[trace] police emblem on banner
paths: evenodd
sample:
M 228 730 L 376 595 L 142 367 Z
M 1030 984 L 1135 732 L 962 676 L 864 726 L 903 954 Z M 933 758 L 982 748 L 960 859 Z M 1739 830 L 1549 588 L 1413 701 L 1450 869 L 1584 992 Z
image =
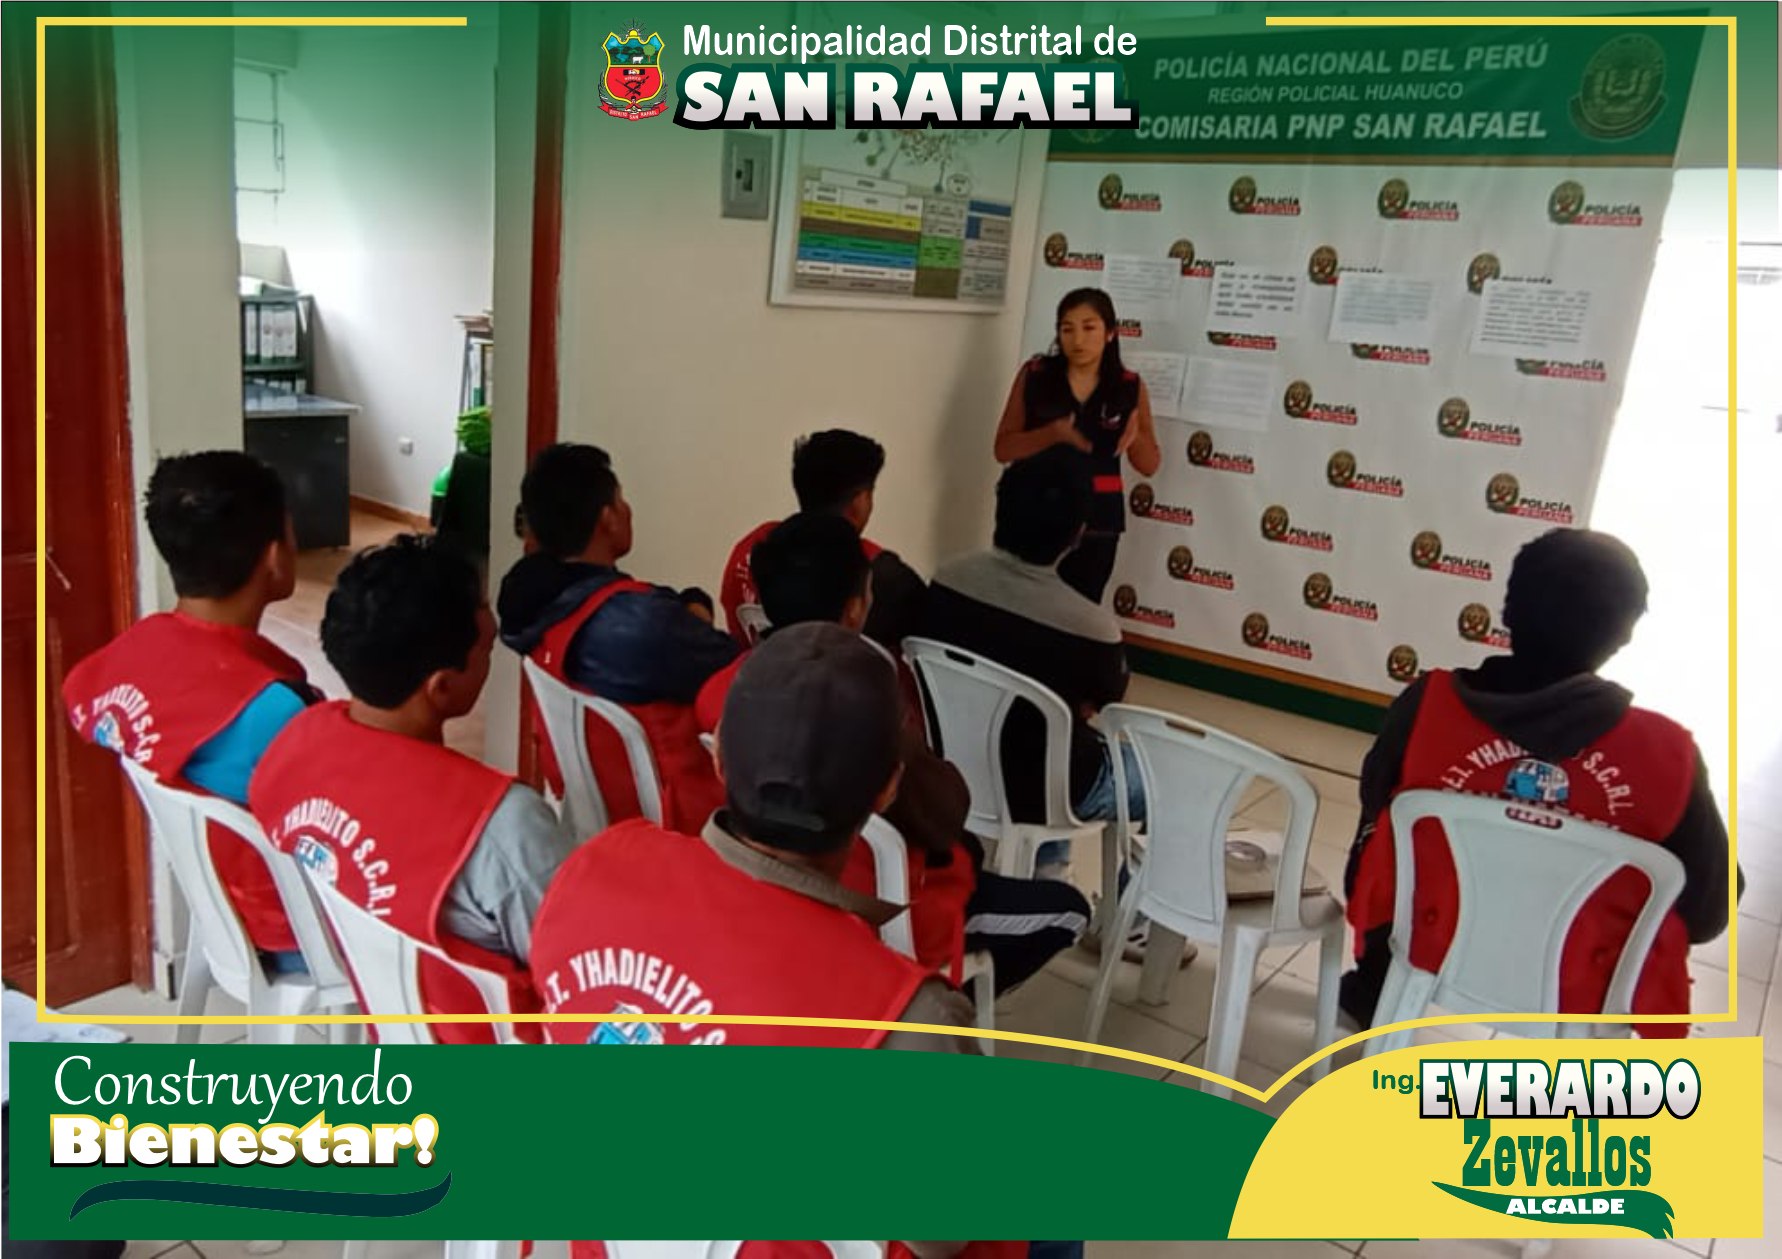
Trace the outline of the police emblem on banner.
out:
M 1309 256 L 1307 274 L 1311 283 L 1323 286 L 1336 285 L 1340 266 L 1338 251 L 1333 247 L 1326 244 L 1317 246 Z
M 1557 224 L 1570 224 L 1577 220 L 1583 209 L 1585 198 L 1585 190 L 1582 184 L 1574 180 L 1566 180 L 1557 185 L 1549 195 L 1547 210 L 1549 220 Z
M 1481 294 L 1485 283 L 1502 275 L 1502 268 L 1500 260 L 1494 253 L 1482 252 L 1474 257 L 1469 264 L 1466 276 L 1466 287 L 1468 292 L 1475 295 Z
M 1507 631 L 1494 627 L 1489 607 L 1481 603 L 1471 601 L 1462 608 L 1457 619 L 1457 628 L 1460 636 L 1464 641 L 1507 649 L 1510 645 L 1510 638 Z
M 1664 51 L 1658 43 L 1644 34 L 1624 34 L 1613 39 L 1597 51 L 1586 66 L 1578 93 L 1570 101 L 1571 122 L 1584 134 L 1598 140 L 1622 140 L 1637 134 L 1653 122 L 1666 104 L 1663 88 L 1666 69 Z

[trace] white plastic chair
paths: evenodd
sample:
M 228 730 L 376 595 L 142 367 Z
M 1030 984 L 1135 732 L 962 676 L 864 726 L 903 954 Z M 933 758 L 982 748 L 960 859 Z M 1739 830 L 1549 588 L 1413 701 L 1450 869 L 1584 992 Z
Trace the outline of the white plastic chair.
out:
M 879 815 L 872 815 L 862 829 L 861 836 L 873 856 L 876 894 L 880 899 L 908 906 L 910 899 L 906 842 L 896 827 Z M 976 1027 L 987 1030 L 994 1029 L 995 982 L 993 956 L 986 951 L 980 950 L 965 954 L 961 968 L 961 987 L 973 993 Z M 915 957 L 910 911 L 906 909 L 879 928 L 881 939 L 886 946 L 908 957 Z M 980 1047 L 987 1056 L 994 1054 L 994 1039 L 980 1039 Z
M 756 645 L 772 626 L 761 605 L 754 603 L 744 603 L 737 607 L 737 620 L 749 645 Z
M 1421 1017 L 1430 1004 L 1466 1014 L 1558 1012 L 1560 1004 L 1560 966 L 1566 940 L 1582 907 L 1602 884 L 1625 867 L 1635 867 L 1649 879 L 1649 894 L 1631 929 L 1605 995 L 1602 1014 L 1631 1014 L 1635 989 L 1660 926 L 1684 884 L 1683 864 L 1663 847 L 1557 811 L 1465 793 L 1421 790 L 1404 792 L 1391 802 L 1396 877 L 1391 962 L 1374 1018 L 1375 1026 Z M 1417 873 L 1413 827 L 1425 818 L 1439 821 L 1452 857 L 1459 893 L 1455 934 L 1438 972 L 1419 970 L 1408 960 Z M 1583 1023 L 1513 1024 L 1517 1034 L 1541 1039 L 1630 1036 L 1631 1026 Z M 1414 1031 L 1404 1030 L 1366 1042 L 1366 1056 L 1411 1045 Z
M 214 986 L 243 1003 L 249 1015 L 297 1016 L 316 1011 L 351 1012 L 356 1009 L 354 992 L 297 864 L 271 845 L 250 813 L 228 801 L 162 783 L 151 771 L 126 756 L 118 758 L 142 805 L 188 906 L 188 937 L 179 988 L 178 1014 L 188 1018 L 201 1016 Z M 309 973 L 269 977 L 212 862 L 209 840 L 211 822 L 225 829 L 259 854 L 269 871 Z M 294 1044 L 298 1023 L 250 1025 L 249 1039 L 257 1043 Z M 184 1024 L 177 1035 L 180 1043 L 196 1043 L 202 1030 L 198 1024 Z M 350 1041 L 355 1030 L 351 1025 L 330 1025 L 331 1040 Z
M 1301 895 L 1318 800 L 1313 787 L 1295 767 L 1277 755 L 1225 733 L 1167 712 L 1121 704 L 1102 709 L 1100 724 L 1110 741 L 1124 740 L 1132 746 L 1144 786 L 1148 812 L 1146 850 L 1121 899 L 1110 939 L 1124 941 L 1139 913 L 1151 921 L 1139 999 L 1161 1004 L 1168 978 L 1179 964 L 1181 937 L 1217 944 L 1220 954 L 1212 1001 L 1206 1068 L 1235 1079 L 1257 959 L 1264 948 L 1318 942 L 1320 961 L 1313 1048 L 1333 1041 L 1345 934 L 1342 908 L 1330 894 Z M 1290 803 L 1272 899 L 1231 903 L 1226 894 L 1226 837 L 1237 806 L 1254 777 L 1280 785 Z M 1090 1001 L 1084 1040 L 1094 1042 L 1100 1032 L 1121 950 L 1106 947 Z M 1129 827 L 1123 756 L 1112 757 L 1121 831 Z M 1328 1057 L 1311 1070 L 1314 1080 L 1329 1072 Z M 1168 950 L 1160 937 L 1174 934 L 1178 948 Z M 1208 1091 L 1229 1097 L 1229 1088 L 1213 1086 Z
M 1040 844 L 1103 835 L 1103 902 L 1110 907 L 1115 899 L 1118 861 L 1114 828 L 1081 821 L 1073 813 L 1069 790 L 1071 711 L 1057 694 L 1036 681 L 974 653 L 932 640 L 916 637 L 904 639 L 903 650 L 922 686 L 930 745 L 962 772 L 972 799 L 966 829 L 994 841 L 993 871 L 1015 878 L 1032 875 Z M 1037 824 L 1016 823 L 1011 816 L 1002 771 L 1002 735 L 1009 713 L 1019 699 L 1036 707 L 1045 722 L 1044 821 Z
M 489 1015 L 510 1014 L 506 976 L 459 961 L 429 944 L 404 933 L 352 901 L 321 876 L 306 870 L 318 901 L 334 931 L 370 1016 L 427 1014 L 421 993 L 420 966 L 422 956 L 433 957 L 459 974 L 474 987 Z M 433 1024 L 414 1022 L 376 1023 L 381 1045 L 437 1045 Z M 498 1044 L 519 1044 L 512 1023 L 489 1024 Z
M 442 1245 L 442 1259 L 520 1259 L 522 1243 L 517 1241 L 500 1242 L 486 1241 L 463 1241 L 447 1240 Z M 343 1259 L 369 1259 L 371 1245 L 364 1241 L 348 1241 L 343 1244 Z M 250 1248 L 249 1253 L 277 1253 L 273 1252 L 255 1252 Z
M 661 784 L 646 732 L 636 718 L 619 705 L 561 682 L 530 658 L 521 659 L 564 781 L 563 819 L 574 837 L 582 840 L 604 831 L 612 820 L 594 774 L 586 737 L 586 718 L 590 714 L 616 731 L 624 747 L 643 816 L 660 825 L 663 816 Z
M 734 1259 L 744 1242 L 738 1241 L 604 1241 L 607 1259 Z M 882 1259 L 886 1248 L 885 1243 L 870 1241 L 825 1241 L 819 1244 L 828 1247 L 834 1259 Z

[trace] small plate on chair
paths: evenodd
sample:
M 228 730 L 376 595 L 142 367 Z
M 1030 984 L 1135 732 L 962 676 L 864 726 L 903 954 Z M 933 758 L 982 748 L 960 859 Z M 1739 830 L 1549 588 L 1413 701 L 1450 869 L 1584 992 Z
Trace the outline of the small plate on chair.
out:
M 1228 901 L 1235 902 L 1272 899 L 1274 892 L 1282 837 L 1276 832 L 1246 831 L 1232 833 L 1226 840 L 1226 891 Z M 1316 868 L 1307 863 L 1301 895 L 1318 895 L 1328 891 L 1328 882 Z

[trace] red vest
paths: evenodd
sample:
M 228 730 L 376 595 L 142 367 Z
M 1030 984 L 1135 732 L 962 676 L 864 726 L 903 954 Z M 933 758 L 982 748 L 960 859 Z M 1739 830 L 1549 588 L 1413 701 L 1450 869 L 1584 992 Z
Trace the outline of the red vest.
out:
M 815 1241 L 747 1241 L 737 1250 L 736 1259 L 834 1259 L 834 1253 L 829 1247 Z M 977 1241 L 968 1243 L 953 1259 L 1025 1259 L 1030 1247 L 1030 1242 L 994 1241 Z M 571 1241 L 570 1246 L 571 1259 L 607 1259 L 608 1253 L 604 1243 L 599 1241 Z M 886 1248 L 886 1259 L 915 1259 L 915 1253 L 903 1242 L 891 1241 Z
M 709 756 L 699 742 L 692 705 L 663 702 L 620 705 L 642 724 L 653 755 L 661 788 L 664 826 L 687 833 L 697 833 L 724 802 L 724 792 Z M 623 742 L 607 723 L 590 716 L 586 723 L 586 738 L 596 782 L 607 808 L 609 823 L 643 815 Z M 564 666 L 574 635 L 612 596 L 650 592 L 651 587 L 635 580 L 619 579 L 594 592 L 578 609 L 546 631 L 531 655 L 543 669 L 567 685 L 576 686 L 565 675 Z M 541 719 L 541 754 L 552 753 Z M 547 774 L 556 769 L 554 754 L 547 760 Z
M 533 926 L 533 972 L 548 1012 L 577 1014 L 644 1013 L 759 1015 L 896 1020 L 930 972 L 883 946 L 871 925 L 845 911 L 756 879 L 730 865 L 704 841 L 636 819 L 616 825 L 576 850 L 554 877 Z M 549 1024 L 546 1035 L 556 1043 L 789 1045 L 873 1049 L 885 1038 L 884 1030 L 687 1023 Z
M 164 782 L 190 788 L 180 777 L 186 764 L 200 747 L 223 731 L 265 687 L 284 681 L 307 691 L 303 666 L 255 631 L 205 622 L 179 613 L 159 613 L 146 618 L 77 665 L 65 678 L 62 697 L 79 736 L 139 762 Z M 298 948 L 275 886 L 260 857 L 243 841 L 214 827 L 210 837 L 211 859 L 255 948 L 265 951 L 288 951 Z
M 728 631 L 736 641 L 746 646 L 750 641 L 739 621 L 738 610 L 744 604 L 759 604 L 759 594 L 752 577 L 751 557 L 753 549 L 783 522 L 775 520 L 765 522 L 748 533 L 734 546 L 727 561 L 720 586 L 720 603 Z M 883 548 L 862 537 L 861 546 L 869 562 L 875 560 Z
M 1029 1252 L 1031 1243 L 1026 1241 L 971 1241 L 953 1259 L 1025 1259 Z M 915 1253 L 903 1242 L 893 1241 L 887 1246 L 886 1259 L 915 1259 Z M 740 1253 L 737 1259 L 745 1259 Z M 746 1259 L 755 1259 L 752 1255 Z
M 956 842 L 949 865 L 930 868 L 923 853 L 912 847 L 906 849 L 906 874 L 909 897 L 911 937 L 917 961 L 930 970 L 944 973 L 956 984 L 960 979 L 964 953 L 964 928 L 966 905 L 975 889 L 975 876 L 969 854 Z M 872 852 L 864 840 L 856 838 L 839 881 L 852 890 L 867 895 L 879 895 Z
M 748 656 L 746 650 L 730 664 L 712 675 L 701 688 L 695 700 L 694 711 L 696 725 L 700 732 L 710 734 L 717 730 L 729 691 Z
M 1397 791 L 1444 788 L 1556 807 L 1637 838 L 1662 843 L 1680 822 L 1691 793 L 1696 755 L 1692 738 L 1681 726 L 1656 714 L 1632 707 L 1615 728 L 1574 756 L 1554 766 L 1534 758 L 1473 715 L 1460 699 L 1448 670 L 1431 671 L 1408 743 Z M 1611 877 L 1584 905 L 1566 941 L 1561 966 L 1560 1013 L 1586 1013 L 1600 1010 L 1623 944 L 1645 898 L 1645 877 L 1630 867 Z M 1420 878 L 1415 894 L 1411 962 L 1421 970 L 1437 971 L 1452 940 L 1458 908 L 1458 889 L 1452 859 L 1437 822 L 1425 819 L 1414 832 Z M 1688 944 L 1686 927 L 1674 911 L 1664 918 L 1636 990 L 1635 1012 L 1673 1015 L 1689 1011 Z M 1359 935 L 1392 921 L 1396 870 L 1389 810 L 1382 812 L 1360 858 L 1348 919 Z M 1687 1024 L 1640 1025 L 1644 1037 L 1685 1037 Z
M 924 854 L 912 848 L 908 853 L 908 880 L 912 940 L 918 960 L 933 970 L 944 972 L 957 981 L 963 959 L 965 906 L 975 889 L 976 879 L 969 853 L 956 842 L 951 863 L 943 867 L 928 867 Z M 716 731 L 730 687 L 747 657 L 746 653 L 707 681 L 695 701 L 695 715 L 701 732 Z M 863 840 L 856 839 L 840 880 L 845 886 L 867 895 L 878 895 L 872 852 Z
M 321 868 L 344 895 L 406 934 L 478 967 L 510 975 L 510 1002 L 516 1012 L 536 1011 L 537 1003 L 522 967 L 512 960 L 468 944 L 443 930 L 439 917 L 446 895 L 513 779 L 449 748 L 367 727 L 349 717 L 345 701 L 317 705 L 288 724 L 268 750 L 251 782 L 251 807 L 273 844 L 312 869 Z M 485 1008 L 468 982 L 434 958 L 422 958 L 421 991 L 429 1013 L 478 1013 Z M 439 1024 L 433 1029 L 440 1041 L 487 1044 L 494 1038 L 485 1024 Z

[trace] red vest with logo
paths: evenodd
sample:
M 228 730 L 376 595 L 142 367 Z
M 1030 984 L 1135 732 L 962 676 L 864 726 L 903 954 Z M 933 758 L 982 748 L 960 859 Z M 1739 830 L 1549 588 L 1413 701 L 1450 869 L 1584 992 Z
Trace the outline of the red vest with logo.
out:
M 750 641 L 739 621 L 738 610 L 744 604 L 759 603 L 759 594 L 752 577 L 751 557 L 754 548 L 783 522 L 776 520 L 763 523 L 742 538 L 732 549 L 720 585 L 720 602 L 728 631 L 736 641 L 746 646 Z M 869 562 L 876 560 L 883 548 L 862 537 L 861 547 Z
M 78 664 L 65 678 L 62 697 L 79 736 L 136 761 L 167 783 L 189 788 L 180 775 L 197 749 L 222 732 L 269 685 L 285 682 L 308 694 L 303 665 L 254 631 L 206 622 L 176 612 L 151 615 Z M 276 888 L 262 860 L 246 842 L 214 827 L 209 840 L 213 864 L 255 948 L 265 951 L 289 951 L 298 948 Z
M 745 1241 L 737 1251 L 735 1259 L 834 1259 L 835 1251 L 818 1241 Z M 1030 1250 L 1030 1242 L 994 1241 L 977 1241 L 968 1243 L 953 1259 L 1025 1259 Z M 570 1242 L 571 1259 L 607 1259 L 608 1252 L 604 1243 L 599 1241 Z M 893 1241 L 887 1244 L 885 1259 L 915 1259 L 915 1252 L 903 1242 Z
M 968 852 L 956 842 L 951 862 L 945 867 L 930 867 L 922 853 L 910 848 L 907 862 L 912 941 L 918 961 L 934 970 L 944 972 L 957 981 L 963 961 L 965 907 L 976 887 L 976 877 Z M 716 731 L 730 687 L 747 657 L 747 652 L 707 681 L 695 701 L 695 716 L 701 732 Z M 840 880 L 845 886 L 867 895 L 879 895 L 871 851 L 864 841 L 856 838 Z
M 251 784 L 251 807 L 273 844 L 309 867 L 326 871 L 330 882 L 347 897 L 406 934 L 473 965 L 510 976 L 509 999 L 515 1012 L 534 1012 L 539 1006 L 522 967 L 512 960 L 469 944 L 443 930 L 439 914 L 448 892 L 513 779 L 454 750 L 363 725 L 349 717 L 345 701 L 317 705 L 288 724 L 263 757 Z M 435 958 L 421 959 L 421 993 L 429 1013 L 480 1013 L 485 1009 L 469 982 Z M 438 1024 L 433 1030 L 440 1041 L 487 1044 L 494 1039 L 487 1024 Z
M 930 971 L 883 946 L 870 924 L 848 912 L 752 877 L 729 864 L 704 841 L 636 819 L 616 825 L 576 850 L 556 874 L 534 922 L 532 970 L 548 1012 L 576 1014 L 717 1014 L 896 1020 Z M 884 1039 L 885 1031 L 849 1028 L 623 1022 L 599 1024 L 546 1024 L 550 1040 L 557 1043 L 782 1045 L 873 1049 Z
M 725 799 L 710 757 L 698 741 L 693 705 L 660 702 L 620 705 L 642 724 L 652 752 L 661 788 L 664 826 L 687 833 L 697 833 Z M 607 723 L 589 715 L 585 726 L 593 772 L 611 822 L 643 815 L 623 742 Z M 555 624 L 543 636 L 531 656 L 551 675 L 573 687 L 563 668 L 576 633 L 609 599 L 618 595 L 650 593 L 652 587 L 632 579 L 619 579 L 597 590 L 574 612 Z M 551 754 L 548 736 L 541 738 L 541 755 Z M 549 755 L 548 770 L 557 770 L 554 755 Z
M 1574 756 L 1554 765 L 1536 759 L 1474 716 L 1460 699 L 1448 670 L 1431 671 L 1408 743 L 1397 791 L 1449 789 L 1555 807 L 1638 838 L 1662 843 L 1680 822 L 1691 792 L 1697 753 L 1686 729 L 1657 714 L 1632 707 L 1614 728 Z M 1560 1013 L 1587 1013 L 1600 1010 L 1621 949 L 1646 896 L 1645 877 L 1631 868 L 1616 873 L 1585 903 L 1566 941 L 1561 964 Z M 1411 962 L 1427 972 L 1438 969 L 1452 940 L 1458 909 L 1458 886 L 1452 859 L 1437 822 L 1426 820 L 1415 829 L 1420 884 L 1415 891 Z M 1664 918 L 1635 992 L 1635 1013 L 1674 1014 L 1689 1011 L 1688 944 L 1686 928 L 1674 910 Z M 1358 934 L 1392 922 L 1396 870 L 1389 811 L 1383 811 L 1360 859 L 1347 917 Z M 1687 1024 L 1639 1025 L 1640 1034 L 1651 1037 L 1686 1036 Z

